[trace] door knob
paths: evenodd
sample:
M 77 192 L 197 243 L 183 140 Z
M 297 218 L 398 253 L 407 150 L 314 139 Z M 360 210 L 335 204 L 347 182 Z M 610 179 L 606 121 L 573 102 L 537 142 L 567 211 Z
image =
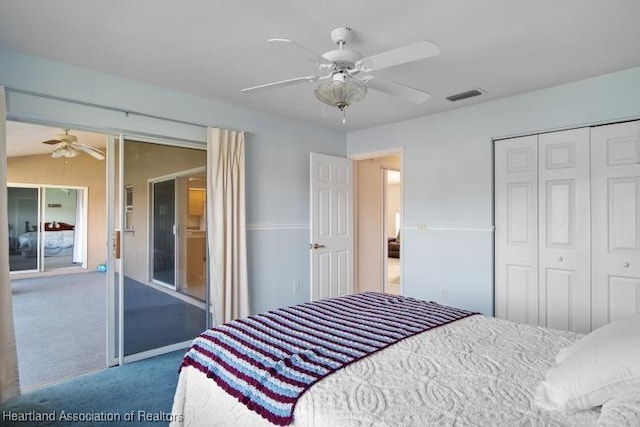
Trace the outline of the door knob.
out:
M 310 248 L 313 249 L 325 248 L 325 245 L 320 244 L 316 243 L 312 243 L 314 244 L 310 244 Z
M 562 262 L 564 260 L 562 256 L 559 256 L 557 259 L 558 262 Z
M 630 263 L 629 262 L 625 262 L 623 265 L 624 268 L 626 268 L 630 267 Z

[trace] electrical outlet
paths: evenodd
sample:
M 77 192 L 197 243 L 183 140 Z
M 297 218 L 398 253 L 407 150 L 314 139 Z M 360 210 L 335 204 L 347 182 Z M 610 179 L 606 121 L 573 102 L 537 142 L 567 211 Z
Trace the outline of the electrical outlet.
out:
M 293 284 L 293 293 L 299 293 L 300 291 L 300 282 L 298 281 L 294 281 Z
M 419 223 L 418 225 L 417 223 L 417 231 L 420 232 L 426 232 L 428 231 L 428 227 L 427 224 L 423 223 Z
M 442 294 L 441 296 L 443 301 L 446 301 L 448 298 L 448 292 L 445 288 L 445 290 L 442 290 Z

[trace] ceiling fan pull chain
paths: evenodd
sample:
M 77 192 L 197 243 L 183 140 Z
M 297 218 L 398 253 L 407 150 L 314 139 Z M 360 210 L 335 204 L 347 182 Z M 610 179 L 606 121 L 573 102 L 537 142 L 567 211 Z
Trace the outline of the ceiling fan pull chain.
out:
M 346 109 L 344 108 L 342 109 L 343 115 L 342 123 L 345 124 L 346 124 Z

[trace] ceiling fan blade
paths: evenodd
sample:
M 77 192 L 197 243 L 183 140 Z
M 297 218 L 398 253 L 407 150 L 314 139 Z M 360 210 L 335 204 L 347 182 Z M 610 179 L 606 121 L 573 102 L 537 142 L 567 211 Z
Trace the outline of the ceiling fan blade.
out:
M 102 152 L 90 146 L 83 144 L 75 144 L 74 147 L 90 155 L 99 160 L 104 160 L 105 158 Z
M 275 44 L 291 50 L 295 52 L 299 55 L 303 56 L 308 60 L 319 66 L 326 66 L 328 67 L 332 65 L 332 63 L 319 54 L 298 43 L 288 39 L 283 39 L 275 38 L 267 40 L 270 43 Z
M 301 83 L 317 81 L 321 77 L 317 76 L 304 76 L 306 77 L 301 77 L 270 83 L 248 88 L 242 89 L 242 93 L 253 93 L 269 89 L 280 87 L 293 85 Z
M 399 97 L 405 100 L 416 104 L 420 104 L 425 102 L 432 96 L 428 93 L 393 81 L 382 80 L 372 77 L 365 80 L 366 87 L 388 94 Z
M 62 142 L 63 141 L 56 139 L 51 140 L 44 141 L 41 143 L 52 145 L 58 144 Z
M 404 46 L 376 54 L 358 61 L 356 66 L 364 71 L 378 70 L 431 57 L 439 55 L 440 51 L 436 45 L 428 41 L 420 42 Z

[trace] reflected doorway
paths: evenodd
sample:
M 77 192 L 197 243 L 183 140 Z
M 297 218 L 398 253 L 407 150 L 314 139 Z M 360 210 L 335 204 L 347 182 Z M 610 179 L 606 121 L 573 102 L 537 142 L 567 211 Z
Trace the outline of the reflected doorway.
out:
M 9 237 L 9 261 L 11 273 L 34 273 L 73 268 L 86 268 L 86 249 L 87 245 L 86 218 L 86 187 L 61 186 L 26 184 L 8 184 L 7 194 Z
M 187 199 L 182 208 L 181 215 L 185 215 L 181 231 L 184 238 L 181 242 L 182 248 L 179 259 L 180 271 L 180 277 L 178 291 L 196 298 L 202 301 L 206 300 L 206 262 L 207 258 L 206 235 L 206 177 L 203 169 L 178 177 L 177 184 L 181 195 Z
M 152 217 L 151 225 L 152 229 L 151 235 L 152 239 L 151 245 L 153 253 L 151 270 L 153 281 L 157 283 L 175 288 L 176 280 L 175 281 L 176 269 L 175 261 L 176 255 L 176 192 L 175 190 L 176 182 L 175 178 L 161 181 L 151 183 L 151 195 Z
M 205 298 L 206 258 L 206 187 L 205 174 L 202 168 L 180 171 L 168 179 L 152 180 L 150 186 L 150 204 L 152 210 L 151 223 L 151 246 L 153 253 L 151 269 L 153 282 L 166 286 L 204 302 Z
M 39 246 L 39 234 L 37 228 L 39 213 L 39 187 L 23 187 L 12 185 L 8 185 L 7 191 L 9 240 L 9 263 L 11 272 L 35 272 L 39 270 L 38 258 L 37 253 Z

